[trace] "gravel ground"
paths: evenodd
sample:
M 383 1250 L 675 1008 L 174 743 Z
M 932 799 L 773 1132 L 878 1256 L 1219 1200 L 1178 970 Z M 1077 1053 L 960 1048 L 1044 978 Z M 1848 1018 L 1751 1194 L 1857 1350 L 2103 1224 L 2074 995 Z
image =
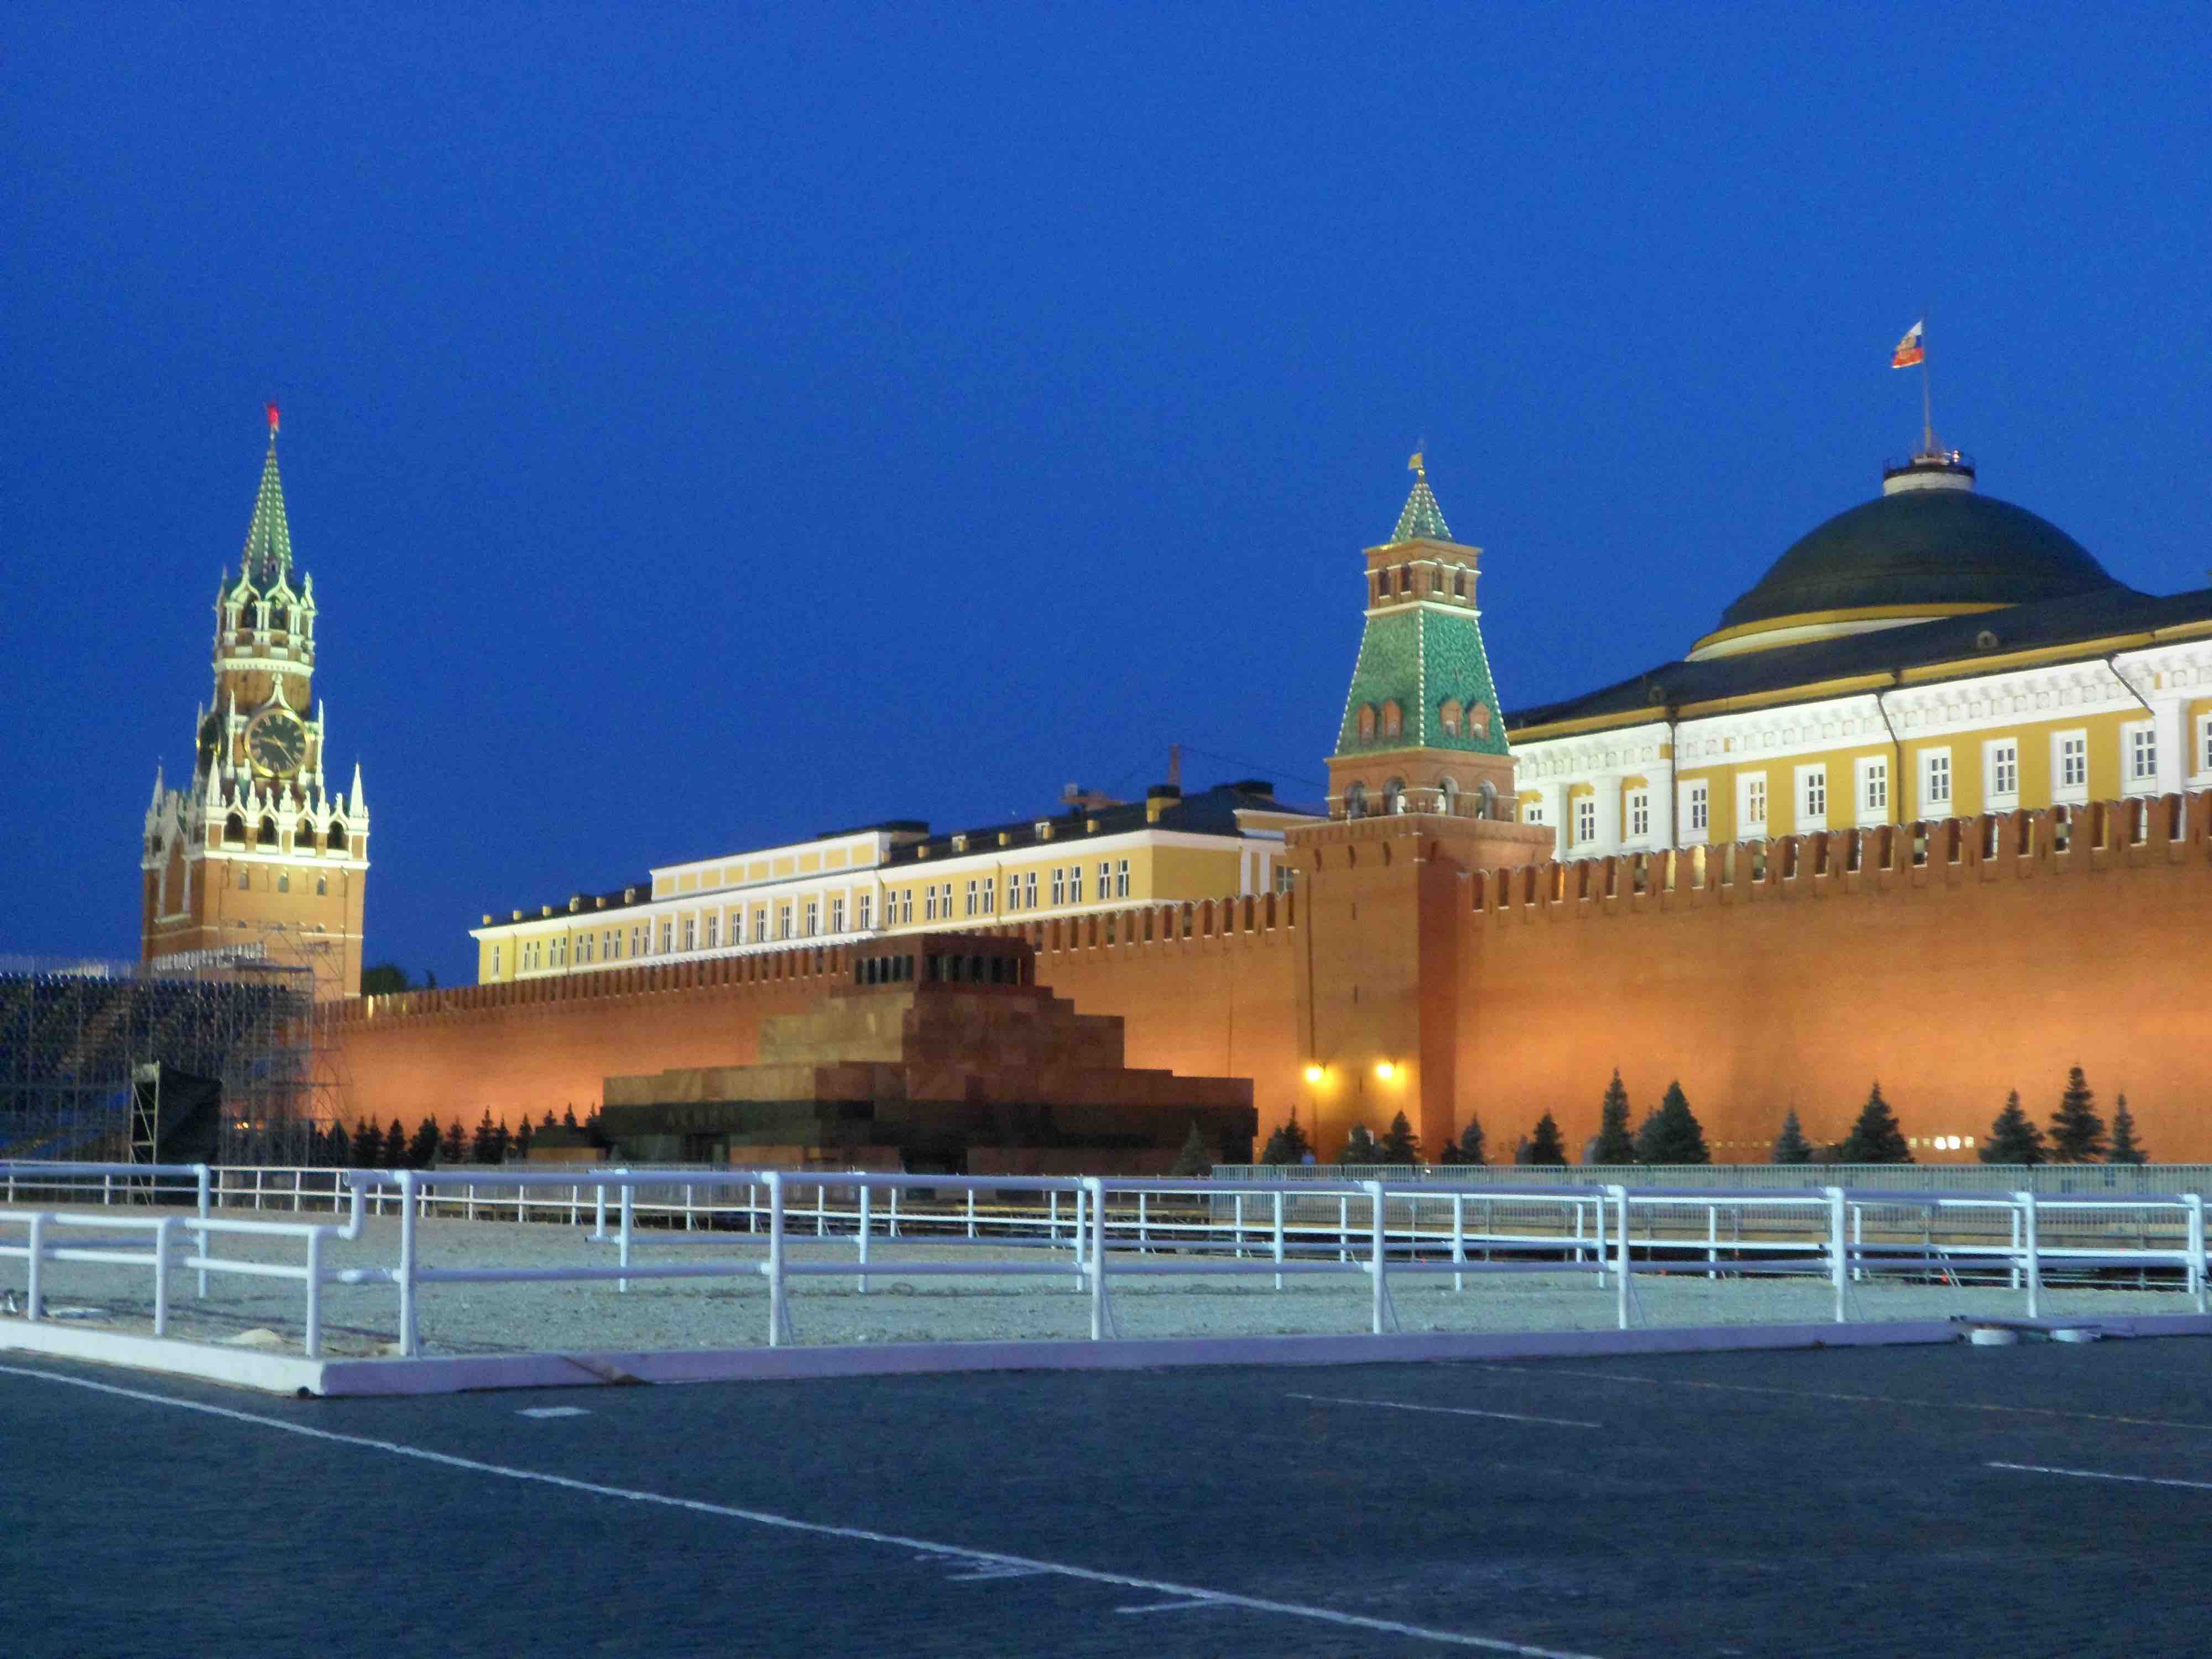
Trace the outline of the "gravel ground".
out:
M 795 1340 L 804 1345 L 1087 1337 L 1090 1308 L 1066 1250 L 876 1237 L 871 1258 L 890 1264 L 863 1294 L 848 1276 L 792 1279 L 789 1302 Z M 607 1283 L 430 1285 L 419 1291 L 419 1322 L 427 1352 L 442 1353 L 745 1346 L 767 1341 L 768 1284 L 756 1274 L 722 1279 L 636 1282 L 626 1294 Z M 1109 1284 L 1124 1337 L 1360 1333 L 1369 1329 L 1369 1281 L 1356 1267 L 1340 1274 L 1292 1276 L 1279 1292 L 1267 1273 L 1232 1279 L 1127 1274 Z M 1592 1329 L 1615 1324 L 1615 1291 L 1585 1273 L 1469 1273 L 1465 1291 L 1454 1292 L 1449 1275 L 1393 1273 L 1390 1288 L 1401 1328 L 1409 1332 Z M 1693 1270 L 1636 1276 L 1644 1324 L 1674 1326 L 1819 1322 L 1832 1315 L 1832 1293 L 1824 1280 L 1708 1278 Z M 213 1273 L 205 1300 L 193 1297 L 193 1274 L 179 1271 L 173 1279 L 171 1334 L 199 1340 L 247 1340 L 289 1352 L 301 1347 L 304 1289 L 295 1282 Z M 590 1226 L 432 1219 L 419 1224 L 420 1258 L 424 1267 L 615 1267 L 615 1247 L 589 1242 Z M 47 1265 L 46 1300 L 56 1314 L 132 1332 L 151 1329 L 151 1276 L 145 1269 L 65 1261 Z M 2023 1314 L 2020 1291 L 1883 1283 L 1854 1286 L 1858 1316 L 1871 1320 Z M 398 1291 L 392 1284 L 325 1287 L 325 1352 L 335 1356 L 389 1352 L 398 1334 Z M 766 1241 L 757 1237 L 672 1233 L 641 1230 L 637 1265 L 761 1261 Z M 2064 1286 L 2045 1293 L 2043 1314 L 2087 1316 L 2188 1311 L 2184 1298 L 2171 1292 Z M 398 1258 L 398 1221 L 372 1217 L 359 1241 L 327 1247 L 327 1267 L 390 1267 Z M 901 1278 L 896 1262 L 1065 1264 L 1050 1278 Z M 219 1243 L 219 1254 L 247 1261 L 299 1264 L 305 1245 L 297 1238 L 234 1236 Z M 796 1237 L 787 1245 L 791 1262 L 854 1263 L 856 1242 Z M 1191 1258 L 1112 1251 L 1115 1267 L 1163 1266 Z M 0 1260 L 0 1286 L 21 1293 L 26 1264 Z

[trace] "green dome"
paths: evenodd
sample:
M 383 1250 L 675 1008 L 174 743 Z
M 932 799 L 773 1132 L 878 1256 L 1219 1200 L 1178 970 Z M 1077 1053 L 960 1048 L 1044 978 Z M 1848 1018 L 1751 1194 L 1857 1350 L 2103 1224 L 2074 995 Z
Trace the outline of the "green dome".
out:
M 2017 506 L 1960 488 L 1899 489 L 1837 514 L 1793 544 L 1756 584 L 1723 611 L 1720 632 L 1824 613 L 1881 609 L 1909 612 L 1924 607 L 1931 616 L 2124 589 L 2079 543 L 2045 520 Z

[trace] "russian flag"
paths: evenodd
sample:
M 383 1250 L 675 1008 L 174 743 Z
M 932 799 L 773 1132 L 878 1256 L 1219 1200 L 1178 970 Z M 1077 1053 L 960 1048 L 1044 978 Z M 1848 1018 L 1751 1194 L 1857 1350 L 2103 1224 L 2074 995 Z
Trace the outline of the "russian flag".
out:
M 1917 365 L 1923 362 L 1925 355 L 1923 341 L 1924 319 L 1915 323 L 1899 343 L 1893 355 L 1892 368 L 1902 368 Z

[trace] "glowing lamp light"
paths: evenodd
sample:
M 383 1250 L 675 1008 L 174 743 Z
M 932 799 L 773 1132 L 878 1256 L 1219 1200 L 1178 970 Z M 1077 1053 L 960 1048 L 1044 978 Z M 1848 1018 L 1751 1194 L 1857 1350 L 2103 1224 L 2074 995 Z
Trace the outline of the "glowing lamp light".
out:
M 1324 1074 L 1323 1067 L 1316 1063 L 1310 1063 L 1304 1068 L 1304 1076 L 1308 1084 L 1318 1084 L 1322 1080 Z
M 1390 1060 L 1381 1060 L 1376 1063 L 1375 1074 L 1380 1079 L 1388 1080 L 1395 1074 L 1395 1068 Z

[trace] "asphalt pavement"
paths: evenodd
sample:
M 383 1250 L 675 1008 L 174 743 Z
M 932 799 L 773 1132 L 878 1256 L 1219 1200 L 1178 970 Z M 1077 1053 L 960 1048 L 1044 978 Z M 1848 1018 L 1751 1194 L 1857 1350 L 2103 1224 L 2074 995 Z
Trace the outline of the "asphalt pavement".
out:
M 416 1400 L 289 1401 L 63 1362 L 0 1355 L 0 1651 L 17 1655 L 1426 1655 L 1467 1650 L 1598 1656 L 2185 1655 L 2212 1644 L 2212 1340 L 2179 1339 L 1991 1349 L 1950 1346 L 1546 1362 L 985 1375 L 504 1393 Z

